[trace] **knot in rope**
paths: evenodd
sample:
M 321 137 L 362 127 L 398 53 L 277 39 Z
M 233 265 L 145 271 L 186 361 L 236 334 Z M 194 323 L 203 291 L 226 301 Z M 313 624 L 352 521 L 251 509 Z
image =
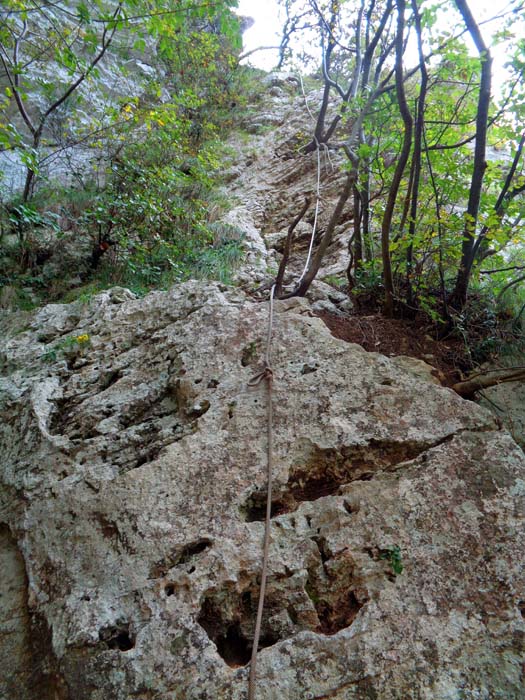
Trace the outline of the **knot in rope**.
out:
M 257 386 L 264 380 L 266 380 L 270 383 L 273 379 L 273 369 L 267 364 L 265 364 L 264 368 L 250 379 L 247 383 L 249 387 L 253 387 Z

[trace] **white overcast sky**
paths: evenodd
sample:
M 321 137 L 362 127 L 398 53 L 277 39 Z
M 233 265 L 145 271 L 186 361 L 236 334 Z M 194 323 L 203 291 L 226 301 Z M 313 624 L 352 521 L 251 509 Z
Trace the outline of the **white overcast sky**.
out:
M 278 5 L 277 0 L 239 0 L 238 14 L 251 17 L 255 20 L 253 27 L 246 31 L 243 38 L 244 42 L 244 52 L 249 51 L 259 46 L 279 45 L 280 41 L 280 32 L 282 24 L 282 19 Z M 504 0 L 470 0 L 469 5 L 475 17 L 478 21 L 503 9 L 508 3 Z M 276 64 L 278 60 L 278 51 L 259 51 L 248 59 L 251 64 L 270 71 Z M 481 28 L 487 41 L 489 39 L 488 30 Z M 495 56 L 496 61 L 495 72 L 499 57 Z

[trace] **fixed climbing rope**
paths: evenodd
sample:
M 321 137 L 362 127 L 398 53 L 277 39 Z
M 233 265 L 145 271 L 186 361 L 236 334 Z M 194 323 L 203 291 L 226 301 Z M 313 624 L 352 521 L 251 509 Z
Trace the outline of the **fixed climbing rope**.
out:
M 275 286 L 273 284 L 270 294 L 270 305 L 266 349 L 263 369 L 249 381 L 248 385 L 254 387 L 265 381 L 267 388 L 267 487 L 266 510 L 264 529 L 264 538 L 259 597 L 250 668 L 248 694 L 248 700 L 255 700 L 256 684 L 256 664 L 264 606 L 268 566 L 271 520 L 273 464 L 273 371 L 271 365 L 271 347 L 273 328 L 273 318 L 274 310 L 273 305 Z
M 248 690 L 248 700 L 256 700 L 256 668 L 258 651 L 264 607 L 268 569 L 271 522 L 273 468 L 273 371 L 271 364 L 271 351 L 274 317 L 274 296 L 277 284 L 273 284 L 270 293 L 270 303 L 266 347 L 263 369 L 248 382 L 249 387 L 255 387 L 264 382 L 267 388 L 267 483 L 266 512 L 264 526 L 264 536 L 260 586 L 256 620 L 250 666 Z M 300 284 L 308 270 L 311 258 L 317 227 L 320 201 L 321 179 L 321 144 L 315 138 L 317 158 L 316 201 L 313 228 L 310 240 L 308 252 L 303 270 L 296 285 Z M 313 119 L 304 90 L 303 81 L 300 75 L 302 88 L 307 110 Z M 329 158 L 328 150 L 325 146 Z

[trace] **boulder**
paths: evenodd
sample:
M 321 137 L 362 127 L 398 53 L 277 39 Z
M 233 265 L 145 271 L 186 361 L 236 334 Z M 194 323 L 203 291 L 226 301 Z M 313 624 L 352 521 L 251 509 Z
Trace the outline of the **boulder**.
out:
M 265 353 L 268 307 L 220 285 L 192 281 L 136 300 L 121 292 L 101 294 L 89 303 L 48 307 L 33 317 L 32 326 L 5 341 L 0 361 L 1 520 L 10 576 L 0 579 L 2 609 L 21 620 L 15 637 L 0 636 L 3 677 L 0 696 L 16 700 L 42 699 L 240 700 L 245 698 L 259 584 L 266 486 L 267 391 L 264 383 L 250 386 Z M 522 699 L 525 626 L 525 460 L 522 452 L 488 412 L 385 357 L 334 338 L 304 299 L 277 303 L 273 329 L 274 482 L 268 587 L 258 662 L 257 700 L 351 699 Z

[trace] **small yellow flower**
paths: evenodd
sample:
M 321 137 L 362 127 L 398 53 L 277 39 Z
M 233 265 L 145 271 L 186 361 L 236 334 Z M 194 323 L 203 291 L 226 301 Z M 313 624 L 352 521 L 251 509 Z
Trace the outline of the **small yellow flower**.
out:
M 81 344 L 89 342 L 89 335 L 87 334 L 82 334 L 78 336 L 77 335 L 75 339 L 77 343 Z

